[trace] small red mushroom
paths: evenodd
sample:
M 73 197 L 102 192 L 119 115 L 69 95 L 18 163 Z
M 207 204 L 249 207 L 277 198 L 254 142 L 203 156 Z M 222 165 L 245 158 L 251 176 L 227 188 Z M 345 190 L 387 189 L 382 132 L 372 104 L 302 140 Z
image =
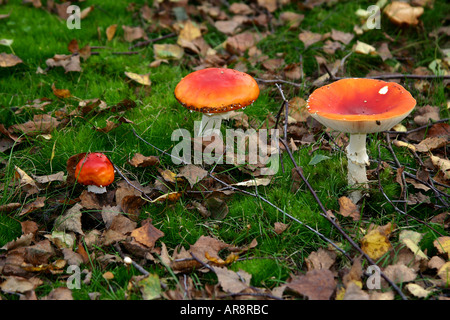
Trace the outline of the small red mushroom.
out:
M 177 100 L 185 107 L 193 111 L 203 112 L 201 124 L 197 136 L 206 136 L 205 131 L 206 126 L 213 128 L 216 123 L 215 130 L 220 130 L 221 119 L 228 119 L 230 111 L 244 108 L 252 104 L 258 97 L 260 92 L 259 87 L 255 79 L 248 74 L 233 69 L 225 68 L 206 68 L 190 73 L 179 82 L 176 87 L 174 93 Z
M 355 78 L 349 78 L 336 81 L 315 90 L 309 97 L 307 108 L 312 117 L 327 127 L 337 131 L 349 133 L 351 137 L 346 151 L 348 160 L 348 182 L 350 186 L 358 184 L 367 188 L 366 166 L 369 159 L 366 149 L 366 133 L 374 133 L 388 130 L 400 122 L 409 115 L 416 105 L 416 101 L 406 89 L 397 83 L 371 79 Z M 362 197 L 362 193 L 356 189 L 350 196 L 354 203 L 358 202 Z
M 88 186 L 88 191 L 94 193 L 101 194 L 106 192 L 106 186 L 110 185 L 114 180 L 115 172 L 114 167 L 110 160 L 102 153 L 95 152 L 87 154 L 84 158 L 79 161 L 76 167 L 75 172 L 75 177 L 78 183 Z

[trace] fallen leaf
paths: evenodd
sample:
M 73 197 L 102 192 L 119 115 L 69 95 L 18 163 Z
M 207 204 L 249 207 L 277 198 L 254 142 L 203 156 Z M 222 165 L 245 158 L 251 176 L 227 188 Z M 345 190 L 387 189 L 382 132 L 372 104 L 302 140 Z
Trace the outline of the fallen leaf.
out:
M 381 233 L 378 229 L 374 229 L 369 232 L 362 238 L 361 243 L 361 249 L 372 259 L 376 260 L 380 258 L 389 251 L 392 247 L 390 242 L 385 234 Z
M 145 300 L 152 300 L 160 298 L 161 294 L 162 293 L 160 280 L 158 275 L 156 274 L 149 274 L 138 281 L 137 283 L 141 293 L 142 293 L 142 298 Z
M 54 83 L 53 82 L 52 87 L 53 94 L 59 98 L 67 98 L 71 97 L 71 94 L 69 90 L 67 89 L 60 89 L 56 88 Z
M 15 167 L 15 178 L 19 180 L 19 184 L 20 188 L 21 188 L 30 195 L 37 193 L 41 190 L 40 189 L 37 185 L 35 181 L 24 171 L 20 168 L 16 166 Z
M 383 271 L 387 277 L 395 283 L 401 283 L 414 281 L 416 279 L 417 275 L 416 271 L 413 269 L 403 264 L 397 264 L 393 265 L 388 265 Z M 383 281 L 385 281 L 384 278 Z
M 164 233 L 155 227 L 149 222 L 148 222 L 141 226 L 142 227 L 136 229 L 131 232 L 131 236 L 135 238 L 136 241 L 144 245 L 149 248 L 153 248 L 155 245 L 156 241 L 160 238 L 164 236 Z
M 154 44 L 153 47 L 155 59 L 162 60 L 178 60 L 182 58 L 184 54 L 184 52 L 183 48 L 178 45 L 174 44 Z
M 287 287 L 293 290 L 306 297 L 310 300 L 329 300 L 335 290 L 336 286 L 333 274 L 330 270 L 324 269 L 314 270 L 309 271 L 304 275 L 297 276 L 293 277 L 291 281 L 287 283 Z
M 53 117 L 48 114 L 38 114 L 33 116 L 33 120 L 24 123 L 13 125 L 9 128 L 14 131 L 23 133 L 29 136 L 35 136 L 41 134 L 49 134 L 53 130 L 57 128 L 60 123 L 57 119 Z
M 444 236 L 437 238 L 433 243 L 435 248 L 437 249 L 440 254 L 447 254 L 447 255 L 450 259 L 450 237 L 448 236 Z
M 428 124 L 431 121 L 429 120 L 436 121 L 440 120 L 440 116 L 439 114 L 440 110 L 439 107 L 435 107 L 428 105 L 425 106 L 417 109 L 414 114 L 414 122 L 420 126 Z
M 8 54 L 3 52 L 1 53 L 0 54 L 0 67 L 11 67 L 21 63 L 23 63 L 23 61 L 19 58 L 16 56 L 12 54 Z
M 279 18 L 282 23 L 288 25 L 290 29 L 294 29 L 298 28 L 301 23 L 304 19 L 305 15 L 294 12 L 289 11 L 285 11 L 280 14 Z
M 116 32 L 117 26 L 117 24 L 114 24 L 110 26 L 106 29 L 107 40 L 110 41 L 113 39 Z
M 138 83 L 146 86 L 150 86 L 151 85 L 151 81 L 149 77 L 149 74 L 139 74 L 131 72 L 124 72 L 127 77 L 133 80 Z
M 82 211 L 81 213 L 82 205 L 79 203 L 77 203 L 69 209 L 63 214 L 56 219 L 54 225 L 56 231 L 62 231 L 66 232 L 69 231 L 73 231 L 82 235 L 84 235 L 81 224 L 81 219 Z
M 65 73 L 70 72 L 81 72 L 82 70 L 80 62 L 80 55 L 78 54 L 66 55 L 55 54 L 53 58 L 50 58 L 46 60 L 46 64 L 49 68 L 58 67 L 63 67 L 65 71 Z
M 213 267 L 214 271 L 217 275 L 219 284 L 225 292 L 230 293 L 239 293 L 243 291 L 248 288 L 249 288 L 252 275 L 242 270 L 235 272 L 226 268 L 220 267 Z
M 275 233 L 279 235 L 285 231 L 288 227 L 290 225 L 279 222 L 275 222 L 274 225 L 274 229 Z
M 130 42 L 143 38 L 147 40 L 148 38 L 143 28 L 139 27 L 131 27 L 123 25 L 122 24 L 122 28 L 124 32 L 124 37 L 125 41 Z
M 192 187 L 199 182 L 204 178 L 207 176 L 208 172 L 200 167 L 192 164 L 188 164 L 188 165 L 182 167 L 179 174 L 177 174 L 177 177 L 182 177 L 186 179 L 189 183 L 191 187 Z
M 427 290 L 423 288 L 419 285 L 414 283 L 408 283 L 406 286 L 406 288 L 410 293 L 416 297 L 421 298 L 426 298 L 434 291 L 432 290 Z
M 304 31 L 299 34 L 299 40 L 303 42 L 305 47 L 306 48 L 307 48 L 313 44 L 318 42 L 322 40 L 322 35 L 317 33 L 314 33 L 310 31 Z
M 156 156 L 145 156 L 139 153 L 135 153 L 132 159 L 128 160 L 128 163 L 135 167 L 142 167 L 155 166 L 159 164 L 159 158 Z
M 412 7 L 409 3 L 398 1 L 393 1 L 384 8 L 383 12 L 389 19 L 393 23 L 397 25 L 404 26 L 417 26 L 419 22 L 418 18 L 422 15 L 424 11 L 424 7 Z
M 399 238 L 400 242 L 406 245 L 414 254 L 417 259 L 421 259 L 428 260 L 428 258 L 425 254 L 419 247 L 419 243 L 422 238 L 423 235 L 417 232 L 409 230 L 404 230 L 400 233 Z
M 435 156 L 432 155 L 430 158 L 434 166 L 438 167 L 444 174 L 445 179 L 450 180 L 450 160 L 446 159 L 443 159 L 439 157 Z
M 372 54 L 376 54 L 376 48 L 366 43 L 357 40 L 356 44 L 353 46 L 352 51 L 356 53 L 367 55 Z
M 24 278 L 16 276 L 9 276 L 0 284 L 0 288 L 3 292 L 8 293 L 24 293 L 35 289 L 44 283 L 42 280 L 36 277 L 33 277 L 29 279 Z
M 420 143 L 415 145 L 418 152 L 427 152 L 444 147 L 445 146 L 449 143 L 449 139 L 442 137 L 428 137 L 420 142 Z
M 327 250 L 320 248 L 318 250 L 311 253 L 305 260 L 305 261 L 308 271 L 315 270 L 320 270 L 322 269 L 329 270 L 334 263 L 336 258 L 336 254 Z
M 338 30 L 332 29 L 331 32 L 331 39 L 342 42 L 343 44 L 347 45 L 353 40 L 354 36 L 354 34 L 343 32 Z
M 355 221 L 359 221 L 360 219 L 360 213 L 358 207 L 354 204 L 350 198 L 343 196 L 338 199 L 338 201 L 340 206 L 340 210 L 339 212 L 342 216 L 346 217 L 350 217 Z

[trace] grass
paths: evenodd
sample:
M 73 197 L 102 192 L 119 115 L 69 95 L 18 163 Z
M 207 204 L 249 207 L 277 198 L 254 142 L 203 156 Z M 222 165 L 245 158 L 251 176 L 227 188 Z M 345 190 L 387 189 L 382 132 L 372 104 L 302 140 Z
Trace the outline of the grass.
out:
M 54 112 L 64 107 L 70 112 L 76 109 L 80 100 L 99 98 L 109 105 L 114 105 L 127 98 L 136 102 L 138 106 L 125 112 L 124 116 L 133 122 L 133 128 L 147 140 L 164 150 L 172 148 L 171 133 L 178 128 L 191 128 L 200 115 L 183 109 L 174 98 L 173 91 L 179 80 L 191 71 L 187 64 L 189 57 L 153 68 L 148 65 L 154 58 L 153 46 L 143 47 L 138 55 L 117 55 L 110 53 L 128 51 L 129 44 L 124 41 L 121 25 L 136 26 L 140 23 L 127 9 L 128 2 L 91 0 L 88 4 L 97 6 L 82 23 L 82 29 L 69 31 L 64 20 L 43 10 L 13 2 L 0 6 L 0 13 L 12 13 L 0 26 L 1 38 L 14 40 L 12 50 L 25 62 L 14 68 L 0 68 L 0 123 L 7 127 L 30 120 L 38 111 L 29 108 L 17 113 L 18 108 L 35 99 L 47 97 L 53 99 L 44 112 Z M 150 217 L 154 226 L 164 232 L 163 242 L 172 250 L 178 244 L 187 248 L 203 235 L 209 235 L 236 246 L 243 246 L 257 238 L 258 246 L 244 259 L 230 266 L 235 271 L 242 269 L 252 274 L 252 285 L 270 288 L 285 282 L 290 275 L 304 268 L 304 260 L 311 252 L 327 245 L 324 241 L 280 212 L 249 196 L 235 194 L 228 203 L 229 213 L 224 220 L 206 219 L 186 208 L 191 200 L 184 196 L 177 203 L 164 205 L 146 205 L 141 212 L 142 219 Z M 52 131 L 50 136 L 23 137 L 26 141 L 1 154 L 0 184 L 9 185 L 14 179 L 14 165 L 31 175 L 46 175 L 66 170 L 67 159 L 77 153 L 103 150 L 128 176 L 150 186 L 158 174 L 155 168 L 134 168 L 126 162 L 137 152 L 147 155 L 158 155 L 157 151 L 137 139 L 126 124 L 106 133 L 96 132 L 92 126 L 104 127 L 111 113 L 90 113 L 81 117 L 72 117 L 65 129 Z M 436 1 L 433 9 L 427 9 L 422 18 L 424 28 L 402 30 L 383 18 L 381 29 L 368 32 L 357 39 L 375 45 L 385 41 L 384 31 L 396 40 L 391 48 L 392 52 L 404 52 L 408 63 L 392 59 L 385 63 L 394 66 L 401 62 L 402 72 L 413 73 L 413 68 L 426 67 L 434 60 L 441 57 L 439 51 L 442 41 L 429 36 L 450 9 L 446 1 Z M 348 191 L 346 180 L 346 159 L 342 152 L 313 151 L 320 144 L 312 144 L 294 153 L 295 158 L 326 208 L 335 212 L 340 211 L 337 199 Z M 284 172 L 279 170 L 270 186 L 257 188 L 259 194 L 305 223 L 338 242 L 343 240 L 319 214 L 319 206 L 303 184 L 294 193 L 291 171 L 293 166 L 288 157 L 283 155 Z M 298 37 L 298 31 L 277 25 L 276 32 L 258 43 L 258 48 L 273 59 L 282 54 L 286 64 L 298 62 L 301 55 L 305 74 L 314 77 L 319 77 L 316 56 L 321 56 L 330 61 L 343 58 L 350 50 L 337 51 L 335 56 L 326 56 L 321 50 L 322 42 L 306 49 Z M 139 293 L 129 294 L 127 286 L 132 276 L 139 275 L 136 270 L 115 264 L 105 266 L 93 262 L 85 267 L 93 271 L 91 282 L 73 293 L 75 299 L 89 299 L 88 292 L 100 292 L 102 299 L 140 299 Z M 371 4 L 367 1 L 342 1 L 330 6 L 321 6 L 307 12 L 300 28 L 324 34 L 334 29 L 350 32 L 359 21 L 354 12 Z M 97 49 L 99 53 L 82 62 L 83 72 L 65 73 L 62 68 L 49 69 L 46 74 L 35 73 L 38 68 L 46 69 L 45 60 L 57 54 L 67 54 L 67 44 L 76 38 L 81 47 L 88 43 L 92 46 L 109 46 L 108 50 Z M 51 231 L 50 218 L 62 213 L 63 208 L 48 204 L 29 215 L 19 216 L 14 212 L 0 215 L 0 247 L 21 235 L 20 221 L 32 219 Z M 364 221 L 358 223 L 382 225 L 393 221 L 403 226 L 406 220 L 397 213 L 375 187 L 370 199 L 363 203 Z M 273 86 L 263 86 L 259 99 L 244 111 L 250 118 L 262 123 L 270 113 L 276 114 L 281 102 L 278 92 Z M 353 54 L 347 58 L 346 73 L 350 76 L 364 76 L 371 71 L 381 71 L 383 65 L 381 58 Z M 407 82 L 419 105 L 445 106 L 449 95 L 441 81 L 432 81 L 428 92 L 420 92 Z M 18 189 L 2 188 L 0 205 L 17 202 L 23 206 L 33 200 Z M 142 90 L 125 78 L 124 71 L 150 75 L 151 90 Z M 391 198 L 399 198 L 400 188 L 386 169 L 381 176 L 385 193 Z M 49 189 L 46 198 L 76 197 L 78 191 L 69 186 L 64 189 Z M 47 294 L 55 287 L 65 285 L 63 277 L 55 276 L 36 292 L 40 296 Z M 210 26 L 204 38 L 214 48 L 227 38 Z M 150 265 L 148 270 L 173 285 L 179 280 L 165 269 Z M 421 224 L 410 226 L 425 233 L 423 243 L 430 251 L 436 235 Z M 437 213 L 434 209 L 418 206 L 410 209 L 411 214 L 426 219 Z M 416 167 L 415 161 L 407 151 L 395 148 L 400 163 Z M 368 147 L 370 158 L 377 159 L 381 136 L 374 135 Z M 306 99 L 310 91 L 284 86 L 286 97 L 300 96 Z M 52 91 L 52 84 L 61 89 L 69 89 L 73 98 L 57 99 Z M 112 41 L 106 41 L 105 29 L 112 24 L 118 24 L 117 33 Z M 212 275 L 188 275 L 200 286 L 206 281 L 215 282 Z M 289 227 L 282 235 L 276 235 L 272 229 L 275 222 L 287 223 Z M 228 173 L 238 181 L 250 178 L 234 167 Z M 308 164 L 316 153 L 331 157 L 315 165 Z M 266 72 L 260 63 L 248 68 L 258 77 Z M 161 167 L 176 171 L 168 157 L 162 157 Z M 381 147 L 381 156 L 384 161 L 393 160 L 389 152 Z M 109 269 L 115 274 L 114 280 L 105 280 L 102 275 Z M 449 110 L 442 106 L 441 117 L 449 117 Z M 356 222 L 354 226 L 356 241 L 361 235 Z M 294 3 L 282 9 L 300 11 Z M 148 38 L 155 38 L 164 33 L 148 33 Z M 147 1 L 134 1 L 137 8 Z M 4 52 L 11 53 L 9 48 L 1 47 Z M 260 31 L 260 27 L 253 25 L 252 30 Z M 164 43 L 174 43 L 176 39 L 169 39 Z

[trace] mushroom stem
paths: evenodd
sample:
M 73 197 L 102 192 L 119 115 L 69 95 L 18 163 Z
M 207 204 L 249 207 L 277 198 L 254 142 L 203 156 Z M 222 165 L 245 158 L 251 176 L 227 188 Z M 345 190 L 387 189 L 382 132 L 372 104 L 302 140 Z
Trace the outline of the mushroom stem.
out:
M 215 133 L 220 134 L 220 131 L 222 119 L 226 120 L 229 119 L 229 112 L 224 112 L 226 113 L 208 114 L 203 114 L 202 117 L 200 124 L 197 131 L 196 132 L 196 136 L 199 137 L 204 137 L 213 135 Z
M 99 187 L 95 185 L 88 185 L 87 190 L 89 191 L 87 192 L 92 192 L 98 194 L 102 194 L 106 192 L 106 187 Z
M 350 134 L 350 140 L 346 150 L 347 151 L 348 165 L 348 184 L 352 186 L 357 184 L 362 186 L 364 188 L 368 188 L 368 181 L 366 171 L 366 167 L 369 163 L 369 158 L 367 154 L 366 145 L 366 136 L 365 132 L 360 134 Z M 362 198 L 362 191 L 356 190 L 350 194 L 350 197 L 353 202 L 356 203 Z

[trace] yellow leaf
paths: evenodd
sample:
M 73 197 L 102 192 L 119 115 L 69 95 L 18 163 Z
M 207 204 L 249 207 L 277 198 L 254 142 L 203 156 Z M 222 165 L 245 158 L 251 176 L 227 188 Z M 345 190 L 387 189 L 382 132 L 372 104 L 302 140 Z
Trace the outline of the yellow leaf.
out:
M 106 30 L 107 40 L 110 41 L 112 40 L 115 34 L 117 28 L 117 24 L 116 24 L 109 26 Z
M 375 260 L 379 259 L 381 257 L 389 251 L 391 247 L 391 244 L 388 239 L 386 235 L 381 233 L 378 229 L 376 229 L 369 232 L 361 241 L 361 249 L 371 258 Z
M 450 258 L 450 237 L 448 236 L 442 236 L 444 237 L 440 237 L 433 242 L 434 245 L 437 249 L 439 253 L 443 254 L 447 253 L 447 254 Z
M 149 86 L 151 84 L 151 80 L 149 78 L 149 74 L 146 74 L 142 75 L 130 72 L 125 72 L 125 75 L 129 78 L 135 81 L 140 84 Z
M 154 49 L 155 59 L 159 59 L 161 60 L 168 59 L 172 59 L 177 60 L 181 59 L 184 54 L 184 52 L 183 48 L 177 45 L 173 44 L 154 44 L 153 49 Z
M 433 165 L 437 166 L 443 172 L 446 179 L 450 179 L 450 162 L 449 160 L 440 158 L 432 155 L 431 158 Z
M 157 198 L 150 202 L 153 203 L 158 202 L 162 202 L 166 200 L 173 202 L 177 201 L 181 196 L 183 194 L 180 192 L 170 192 L 172 193 L 165 194 Z
M 366 43 L 357 40 L 356 44 L 354 45 L 352 51 L 358 53 L 367 55 L 370 54 L 376 54 L 376 48 Z

